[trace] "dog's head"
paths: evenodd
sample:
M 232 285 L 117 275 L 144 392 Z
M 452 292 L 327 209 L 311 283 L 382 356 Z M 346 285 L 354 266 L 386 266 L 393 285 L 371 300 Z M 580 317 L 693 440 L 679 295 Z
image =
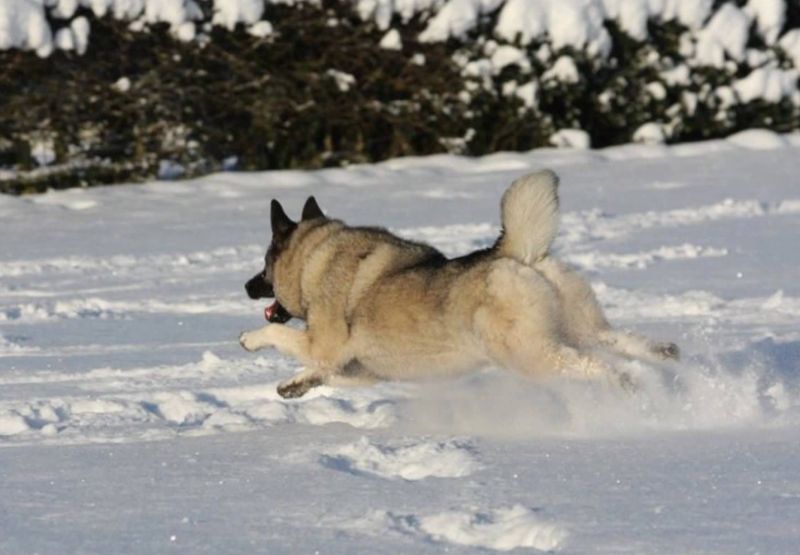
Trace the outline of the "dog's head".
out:
M 299 224 L 290 219 L 279 202 L 273 198 L 271 205 L 271 222 L 272 238 L 265 256 L 265 262 L 263 270 L 251 278 L 245 285 L 246 292 L 251 299 L 274 298 L 275 302 L 265 309 L 265 318 L 272 323 L 283 323 L 291 319 L 294 315 L 289 312 L 276 297 L 274 283 L 274 268 L 281 256 L 289 246 L 293 235 Z M 303 208 L 301 222 L 325 216 L 313 196 L 309 196 Z

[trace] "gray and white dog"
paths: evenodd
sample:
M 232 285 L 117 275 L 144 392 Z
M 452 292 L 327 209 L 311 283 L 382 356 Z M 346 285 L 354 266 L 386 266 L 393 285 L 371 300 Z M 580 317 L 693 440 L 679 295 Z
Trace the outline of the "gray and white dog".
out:
M 656 343 L 638 335 L 613 329 L 605 318 L 589 284 L 574 271 L 551 256 L 549 250 L 558 228 L 558 177 L 547 170 L 517 178 L 501 198 L 502 231 L 494 246 L 451 260 L 431 246 L 399 238 L 384 229 L 347 226 L 344 222 L 326 217 L 312 196 L 306 201 L 300 222 L 293 222 L 274 199 L 271 208 L 272 241 L 266 255 L 264 269 L 245 285 L 250 298 L 275 298 L 275 303 L 265 310 L 269 325 L 240 335 L 240 344 L 249 352 L 271 346 L 301 362 L 306 369 L 277 387 L 282 397 L 299 397 L 315 386 L 364 384 L 379 380 L 411 380 L 457 374 L 486 365 L 497 365 L 532 377 L 557 374 L 586 379 L 603 379 L 630 387 L 630 379 L 594 355 L 601 348 L 625 356 L 653 360 L 677 359 L 679 350 L 674 343 Z M 284 325 L 292 316 L 307 321 L 305 330 Z

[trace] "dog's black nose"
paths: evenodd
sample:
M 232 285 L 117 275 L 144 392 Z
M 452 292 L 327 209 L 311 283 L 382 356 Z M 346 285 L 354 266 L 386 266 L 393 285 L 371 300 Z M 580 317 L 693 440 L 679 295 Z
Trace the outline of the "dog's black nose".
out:
M 274 297 L 274 291 L 272 285 L 265 282 L 262 274 L 258 274 L 250 279 L 245 285 L 245 289 L 248 295 L 251 299 L 270 298 Z
M 263 282 L 259 274 L 250 279 L 245 285 L 245 289 L 248 296 L 252 299 L 259 299 L 259 287 L 258 282 Z

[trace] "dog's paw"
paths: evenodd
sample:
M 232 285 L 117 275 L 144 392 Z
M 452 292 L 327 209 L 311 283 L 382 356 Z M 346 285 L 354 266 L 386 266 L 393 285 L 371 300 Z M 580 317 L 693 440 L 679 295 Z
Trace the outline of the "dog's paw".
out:
M 303 382 L 290 382 L 281 384 L 277 387 L 277 391 L 280 396 L 285 399 L 292 399 L 301 397 L 310 390 L 310 386 L 309 386 Z
M 317 377 L 306 377 L 308 378 L 295 379 L 291 379 L 281 383 L 277 389 L 278 394 L 283 398 L 288 399 L 298 398 L 303 396 L 312 388 L 322 385 L 323 382 L 321 378 Z
M 653 346 L 652 351 L 655 355 L 664 360 L 679 360 L 680 356 L 680 349 L 675 343 L 658 343 Z
M 261 346 L 257 339 L 255 332 L 242 332 L 239 337 L 239 342 L 242 347 L 246 350 L 250 352 L 254 352 L 261 348 Z

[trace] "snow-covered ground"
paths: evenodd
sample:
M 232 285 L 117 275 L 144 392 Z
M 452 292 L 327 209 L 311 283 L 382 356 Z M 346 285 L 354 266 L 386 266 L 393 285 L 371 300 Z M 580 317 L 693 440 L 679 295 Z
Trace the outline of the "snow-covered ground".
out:
M 723 141 L 677 146 L 628 146 L 599 151 L 546 150 L 473 159 L 441 156 L 314 172 L 227 173 L 192 181 L 67 191 L 23 198 L 0 196 L 0 553 L 440 553 L 532 548 L 569 553 L 796 553 L 800 535 L 800 138 L 753 131 Z M 259 269 L 268 236 L 268 200 L 279 197 L 295 214 L 308 194 L 315 194 L 326 211 L 353 223 L 385 225 L 405 236 L 429 241 L 452 255 L 492 243 L 497 231 L 499 195 L 515 176 L 549 166 L 561 174 L 562 228 L 557 244 L 559 255 L 585 271 L 615 324 L 681 344 L 683 361 L 659 366 L 616 360 L 644 384 L 635 396 L 588 383 L 529 383 L 499 371 L 487 371 L 454 381 L 429 384 L 387 384 L 355 390 L 320 388 L 300 400 L 284 401 L 275 394 L 275 384 L 298 370 L 297 363 L 271 352 L 245 353 L 236 342 L 239 332 L 262 324 L 263 305 L 246 299 L 242 284 Z

